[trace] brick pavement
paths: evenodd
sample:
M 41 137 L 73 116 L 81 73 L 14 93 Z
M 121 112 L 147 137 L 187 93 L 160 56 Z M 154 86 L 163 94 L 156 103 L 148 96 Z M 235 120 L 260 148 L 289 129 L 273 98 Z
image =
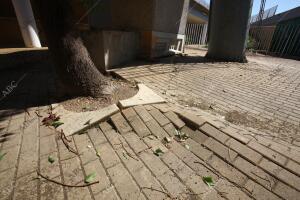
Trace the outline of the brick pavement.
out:
M 125 199 L 219 199 L 297 199 L 300 193 L 300 149 L 292 148 L 286 149 L 285 145 L 266 138 L 261 142 L 246 134 L 240 133 L 233 129 L 221 130 L 205 119 L 196 115 L 192 112 L 170 104 L 155 104 L 151 105 L 130 107 L 89 129 L 86 133 L 69 136 L 70 144 L 80 155 L 78 156 L 68 151 L 55 130 L 41 125 L 41 118 L 33 113 L 38 112 L 42 117 L 47 115 L 47 106 L 36 107 L 1 121 L 2 124 L 8 123 L 7 130 L 11 130 L 16 134 L 1 142 L 1 152 L 6 154 L 0 162 L 0 199 Z M 96 179 L 99 183 L 88 187 L 74 188 L 64 187 L 37 177 L 36 169 L 51 179 L 67 184 L 83 184 L 84 177 L 91 173 L 96 171 Z M 210 188 L 201 179 L 205 176 L 211 176 L 216 184 Z M 178 142 L 175 129 L 188 135 L 188 139 Z M 159 147 L 164 153 L 158 156 L 153 153 Z M 53 157 L 55 161 L 51 164 L 48 160 L 49 155 Z M 166 143 L 165 137 L 171 138 L 171 143 Z M 24 122 L 31 120 L 27 126 L 21 126 Z
M 224 63 L 207 61 L 197 55 L 204 55 L 205 51 L 187 50 L 188 56 L 179 58 L 171 58 L 164 62 L 141 65 L 138 67 L 120 69 L 115 71 L 118 75 L 126 79 L 144 83 L 170 101 L 175 102 L 192 107 L 203 109 L 215 114 L 221 114 L 227 121 L 246 127 L 250 127 L 268 133 L 270 138 L 283 140 L 294 145 L 300 146 L 300 61 L 262 56 L 248 56 L 249 63 L 244 64 L 238 63 Z

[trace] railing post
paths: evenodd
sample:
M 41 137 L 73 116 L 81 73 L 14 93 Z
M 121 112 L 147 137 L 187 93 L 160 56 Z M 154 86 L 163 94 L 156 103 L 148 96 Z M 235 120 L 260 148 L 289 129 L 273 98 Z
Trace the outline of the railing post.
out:
M 30 0 L 12 0 L 12 1 L 15 11 L 24 42 L 26 47 L 41 47 L 41 44 L 38 36 L 38 32 L 31 5 Z

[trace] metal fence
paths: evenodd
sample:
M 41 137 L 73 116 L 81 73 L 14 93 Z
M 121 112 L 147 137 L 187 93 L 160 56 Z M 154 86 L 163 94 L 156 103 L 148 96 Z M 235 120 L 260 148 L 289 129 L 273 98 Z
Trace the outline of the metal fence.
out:
M 206 45 L 207 43 L 207 24 L 192 24 L 188 23 L 186 26 L 185 35 L 186 36 L 185 41 L 185 45 L 188 46 L 195 46 Z
M 249 33 L 248 48 L 252 49 L 269 54 L 280 56 L 285 56 L 300 57 L 300 18 L 296 21 L 290 21 L 286 23 L 280 23 L 275 26 L 269 26 L 251 27 Z

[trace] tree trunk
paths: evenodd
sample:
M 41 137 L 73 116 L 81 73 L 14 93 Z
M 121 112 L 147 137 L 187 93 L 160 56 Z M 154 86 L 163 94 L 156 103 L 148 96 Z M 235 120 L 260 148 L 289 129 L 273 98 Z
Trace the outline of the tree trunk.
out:
M 49 49 L 54 61 L 56 72 L 57 72 L 60 84 L 59 89 L 62 90 L 64 95 L 79 95 L 97 97 L 110 94 L 113 89 L 109 80 L 102 74 L 98 70 L 91 59 L 87 50 L 83 43 L 79 34 L 75 29 L 75 20 L 71 18 L 73 17 L 69 0 L 37 0 L 37 6 L 39 10 L 41 22 L 47 41 Z

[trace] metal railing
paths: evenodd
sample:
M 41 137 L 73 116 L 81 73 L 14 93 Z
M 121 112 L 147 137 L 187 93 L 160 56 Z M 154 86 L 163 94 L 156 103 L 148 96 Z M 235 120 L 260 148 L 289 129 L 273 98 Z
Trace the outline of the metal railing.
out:
M 265 26 L 251 27 L 249 31 L 249 39 L 252 40 L 250 47 L 248 46 L 248 48 L 261 52 L 268 54 L 273 54 L 279 56 L 293 56 L 300 57 L 300 47 L 299 49 L 300 41 L 299 43 L 300 37 L 300 24 L 291 23 L 289 24 L 282 24 L 275 26 Z M 248 44 L 249 45 L 249 41 Z
M 185 45 L 188 46 L 196 46 L 200 47 L 202 45 L 206 45 L 207 43 L 207 29 L 208 25 L 206 24 L 192 24 L 188 23 L 186 26 L 185 35 Z

